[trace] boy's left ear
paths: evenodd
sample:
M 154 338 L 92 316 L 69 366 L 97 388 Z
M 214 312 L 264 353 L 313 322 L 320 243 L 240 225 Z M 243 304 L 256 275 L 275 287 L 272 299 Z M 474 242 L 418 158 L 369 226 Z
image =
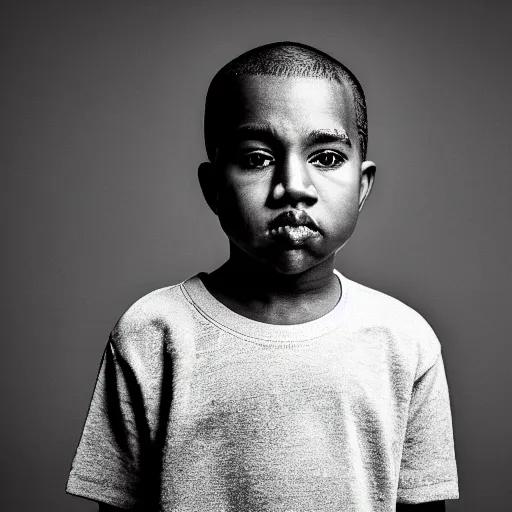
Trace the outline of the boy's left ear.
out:
M 217 215 L 217 185 L 214 165 L 210 162 L 204 162 L 199 165 L 198 174 L 199 181 L 203 195 L 208 205 L 215 215 Z
M 359 211 L 361 211 L 363 207 L 365 202 L 369 195 L 372 189 L 374 182 L 376 170 L 376 166 L 374 162 L 370 161 L 364 161 L 361 165 L 361 179 L 359 197 Z

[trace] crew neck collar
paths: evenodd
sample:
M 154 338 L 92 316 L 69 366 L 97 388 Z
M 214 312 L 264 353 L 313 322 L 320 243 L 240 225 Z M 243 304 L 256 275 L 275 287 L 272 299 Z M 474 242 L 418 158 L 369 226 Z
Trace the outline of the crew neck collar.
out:
M 300 324 L 282 325 L 270 324 L 250 319 L 233 311 L 219 301 L 208 291 L 201 278 L 208 274 L 200 273 L 181 283 L 181 289 L 185 296 L 202 315 L 220 328 L 233 334 L 255 341 L 265 342 L 267 344 L 312 340 L 328 333 L 339 327 L 343 321 L 342 312 L 345 306 L 350 291 L 349 280 L 334 268 L 334 274 L 339 278 L 341 289 L 341 295 L 340 299 L 334 308 L 323 316 L 315 320 Z

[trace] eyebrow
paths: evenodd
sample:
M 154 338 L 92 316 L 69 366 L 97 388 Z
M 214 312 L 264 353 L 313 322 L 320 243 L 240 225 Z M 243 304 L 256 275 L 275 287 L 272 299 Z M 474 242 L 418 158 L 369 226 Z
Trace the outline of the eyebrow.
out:
M 246 124 L 248 125 L 243 125 L 235 129 L 234 136 L 237 142 L 240 142 L 246 140 L 260 140 L 264 142 L 270 143 L 279 138 L 276 132 L 270 125 L 264 124 Z
M 277 133 L 272 126 L 265 124 L 247 124 L 236 128 L 234 134 L 235 138 L 238 142 L 252 139 L 270 143 L 279 138 Z M 340 143 L 352 148 L 352 143 L 347 133 L 344 129 L 319 129 L 308 132 L 307 141 L 309 145 L 331 143 Z
M 341 129 L 327 130 L 323 129 L 321 130 L 314 130 L 308 134 L 308 139 L 310 144 L 337 143 L 344 144 L 351 148 L 352 144 L 348 135 L 345 130 Z

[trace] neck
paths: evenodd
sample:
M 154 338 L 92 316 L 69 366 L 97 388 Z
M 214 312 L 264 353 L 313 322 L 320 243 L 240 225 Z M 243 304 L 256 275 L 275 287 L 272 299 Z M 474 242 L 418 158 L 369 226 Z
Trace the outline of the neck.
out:
M 338 279 L 334 274 L 334 256 L 323 262 L 300 273 L 292 274 L 285 274 L 274 271 L 257 262 L 244 261 L 232 255 L 229 260 L 206 278 L 205 285 L 214 297 L 233 311 L 249 318 L 271 324 L 291 324 L 302 323 L 317 319 L 329 312 L 339 300 L 340 290 Z

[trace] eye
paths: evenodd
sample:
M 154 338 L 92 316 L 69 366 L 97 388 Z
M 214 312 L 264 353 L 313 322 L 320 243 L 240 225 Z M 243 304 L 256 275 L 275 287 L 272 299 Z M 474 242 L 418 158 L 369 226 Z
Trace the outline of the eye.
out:
M 274 158 L 270 155 L 266 153 L 260 152 L 253 152 L 244 154 L 239 157 L 238 162 L 241 168 L 249 170 L 252 169 L 262 169 L 269 166 L 274 162 Z
M 341 166 L 346 160 L 345 156 L 335 151 L 330 150 L 326 150 L 313 156 L 308 162 L 318 167 L 323 168 L 335 168 Z

